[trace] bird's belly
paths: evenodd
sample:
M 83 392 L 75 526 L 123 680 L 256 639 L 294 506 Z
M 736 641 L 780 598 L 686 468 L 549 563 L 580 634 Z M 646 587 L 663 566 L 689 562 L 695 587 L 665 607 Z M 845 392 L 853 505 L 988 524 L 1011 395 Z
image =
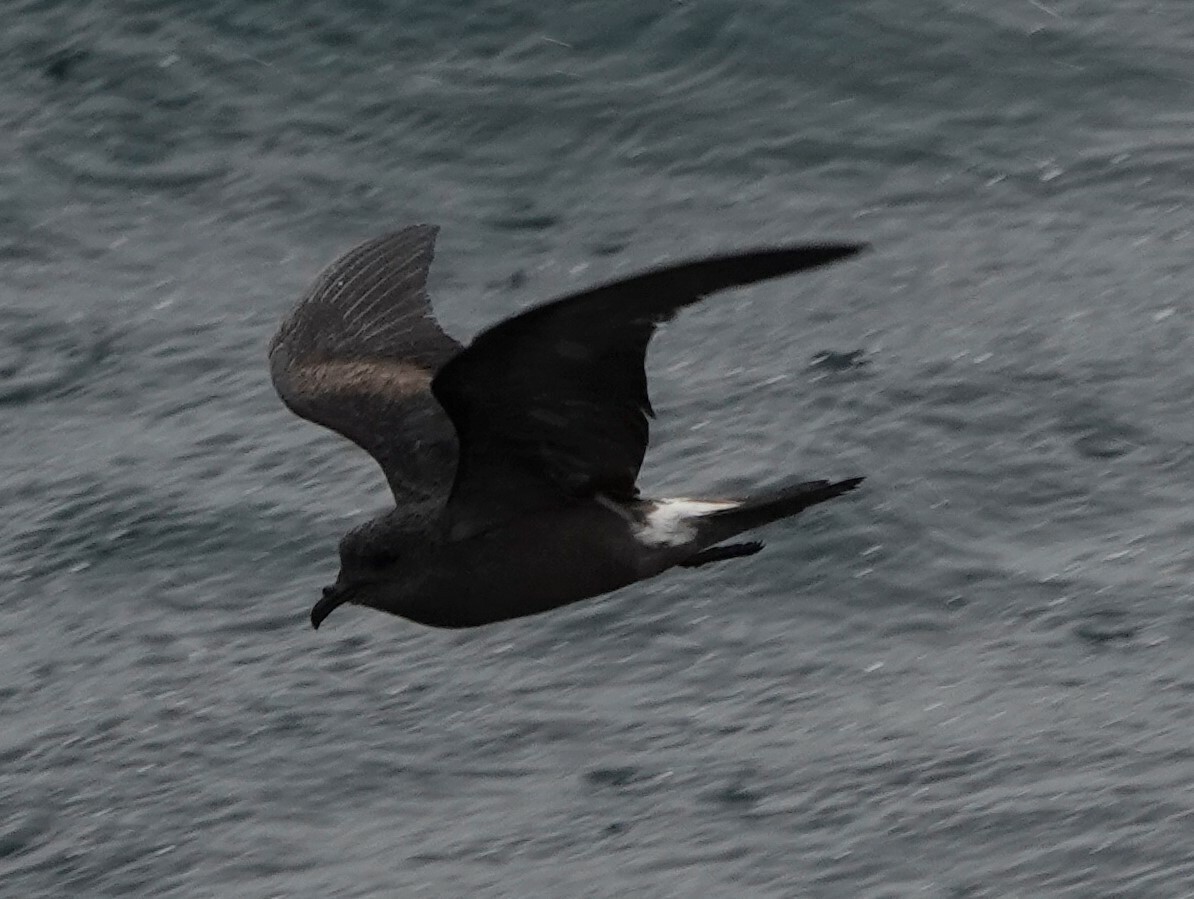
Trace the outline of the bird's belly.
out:
M 441 570 L 447 573 L 431 589 L 416 620 L 444 627 L 467 627 L 535 614 L 615 590 L 662 570 L 645 557 L 642 545 L 634 540 L 625 521 L 602 508 L 585 507 L 556 515 L 541 515 L 513 522 L 510 526 L 446 546 Z

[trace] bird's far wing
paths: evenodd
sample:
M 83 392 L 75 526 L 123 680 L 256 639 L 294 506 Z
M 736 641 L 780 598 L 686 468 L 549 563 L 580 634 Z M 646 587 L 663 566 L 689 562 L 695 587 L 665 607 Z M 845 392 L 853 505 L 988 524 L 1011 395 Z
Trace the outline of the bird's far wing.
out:
M 827 264 L 860 252 L 862 244 L 825 244 L 748 251 L 661 268 L 546 303 L 489 328 L 441 369 L 431 388 L 456 427 L 461 454 L 449 504 L 454 536 L 474 534 L 513 516 L 598 493 L 616 499 L 631 499 L 648 440 L 648 416 L 652 415 L 644 366 L 646 349 L 655 328 L 681 308 L 715 292 Z
M 446 494 L 455 470 L 456 444 L 454 429 L 429 390 L 433 376 L 461 347 L 436 324 L 426 291 L 427 273 L 433 257 L 437 226 L 417 225 L 373 239 L 349 251 L 326 268 L 281 325 L 269 348 L 271 378 L 282 400 L 296 414 L 340 433 L 370 453 L 380 463 L 397 501 Z

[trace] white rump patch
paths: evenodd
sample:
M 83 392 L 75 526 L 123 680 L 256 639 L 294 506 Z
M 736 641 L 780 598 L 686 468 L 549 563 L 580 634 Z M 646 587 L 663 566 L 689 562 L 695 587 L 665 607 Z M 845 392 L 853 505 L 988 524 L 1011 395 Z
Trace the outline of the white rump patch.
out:
M 705 501 L 679 498 L 656 500 L 636 529 L 635 536 L 641 542 L 649 546 L 682 545 L 696 536 L 692 521 L 710 513 L 739 507 L 742 503 L 730 501 Z

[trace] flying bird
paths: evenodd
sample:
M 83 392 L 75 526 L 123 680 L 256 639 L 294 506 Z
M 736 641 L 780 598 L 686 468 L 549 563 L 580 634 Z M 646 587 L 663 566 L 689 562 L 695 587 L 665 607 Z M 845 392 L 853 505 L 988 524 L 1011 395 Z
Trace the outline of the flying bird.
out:
M 693 567 L 754 554 L 763 548 L 758 541 L 727 543 L 733 537 L 853 490 L 863 478 L 803 481 L 735 499 L 649 499 L 635 484 L 648 442 L 650 407 L 644 363 L 647 346 L 658 325 L 713 293 L 828 264 L 860 252 L 862 244 L 800 245 L 733 253 L 657 268 L 538 305 L 484 330 L 465 348 L 445 333 L 434 318 L 426 286 L 438 227 L 419 224 L 370 240 L 347 252 L 324 270 L 282 324 L 268 347 L 271 378 L 284 404 L 299 416 L 332 429 L 362 447 L 379 463 L 394 497 L 394 508 L 350 531 L 339 543 L 340 571 L 310 613 L 314 628 L 345 602 L 366 606 L 434 627 L 467 628 L 529 615 L 604 594 L 676 567 Z

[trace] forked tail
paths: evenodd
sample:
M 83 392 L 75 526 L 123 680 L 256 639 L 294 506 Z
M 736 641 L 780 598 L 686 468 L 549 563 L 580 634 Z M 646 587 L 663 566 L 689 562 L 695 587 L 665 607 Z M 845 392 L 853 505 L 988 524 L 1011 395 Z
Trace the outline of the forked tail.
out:
M 837 497 L 854 489 L 864 480 L 861 476 L 834 482 L 816 480 L 781 486 L 749 498 L 739 505 L 702 515 L 696 522 L 701 545 L 711 546 L 733 536 L 777 520 L 794 516 L 809 507 Z

